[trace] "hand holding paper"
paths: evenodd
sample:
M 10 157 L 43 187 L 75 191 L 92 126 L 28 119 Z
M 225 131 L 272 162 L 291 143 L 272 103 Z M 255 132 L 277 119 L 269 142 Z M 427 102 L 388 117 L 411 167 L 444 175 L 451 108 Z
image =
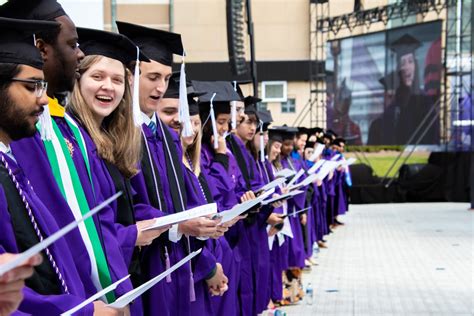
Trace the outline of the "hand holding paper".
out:
M 12 269 L 20 265 L 27 260 L 36 254 L 42 251 L 57 240 L 65 235 L 77 227 L 81 223 L 87 219 L 91 217 L 120 196 L 123 193 L 120 191 L 101 203 L 86 214 L 81 218 L 67 225 L 39 243 L 27 250 L 18 255 L 16 258 L 0 266 L 0 276 Z
M 252 200 L 246 201 L 242 203 L 238 204 L 235 205 L 232 209 L 221 212 L 219 213 L 222 217 L 221 224 L 225 223 L 244 213 L 245 212 L 263 201 L 268 197 L 275 192 L 275 188 L 263 193 L 256 198 Z
M 188 220 L 217 213 L 217 203 L 211 203 L 209 204 L 203 205 L 189 210 L 177 213 L 156 218 L 155 223 L 152 225 L 141 230 L 144 231 L 161 228 L 165 226 L 172 225 Z

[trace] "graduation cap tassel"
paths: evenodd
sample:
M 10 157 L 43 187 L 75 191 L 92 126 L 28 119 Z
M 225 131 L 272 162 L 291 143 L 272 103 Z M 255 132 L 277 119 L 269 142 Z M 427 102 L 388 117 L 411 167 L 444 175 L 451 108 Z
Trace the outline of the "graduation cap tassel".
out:
M 50 141 L 52 140 L 53 130 L 52 120 L 49 109 L 49 107 L 47 104 L 43 106 L 43 112 L 39 117 L 38 123 L 40 135 L 41 135 L 41 139 L 44 140 Z
M 232 101 L 231 104 L 231 125 L 232 129 L 236 129 L 237 125 L 237 108 L 237 102 L 236 101 Z M 234 91 L 237 91 L 237 82 L 235 81 L 233 81 L 234 89 Z
M 142 122 L 140 106 L 139 101 L 139 78 L 140 74 L 139 63 L 139 48 L 138 46 L 136 47 L 137 51 L 137 57 L 135 66 L 134 71 L 133 92 L 132 107 L 133 105 L 133 117 L 135 125 L 135 126 L 139 127 L 141 126 L 143 122 Z
M 186 81 L 185 64 L 184 59 L 184 55 L 183 55 L 180 73 L 179 92 L 179 120 L 182 125 L 182 135 L 185 137 L 189 137 L 193 135 L 193 130 L 190 118 L 189 111 L 189 107 L 187 95 Z
M 217 130 L 216 119 L 214 110 L 213 105 L 213 101 L 216 95 L 216 93 L 214 93 L 210 101 L 210 114 L 212 127 L 214 140 L 214 149 L 217 149 L 218 147 L 218 134 Z
M 265 161 L 264 144 L 264 139 L 263 126 L 263 122 L 264 121 L 260 120 L 260 139 L 260 161 L 263 162 Z
M 194 273 L 190 272 L 190 286 L 189 291 L 190 289 L 190 302 L 195 302 L 196 300 L 196 298 L 194 286 L 194 279 L 193 274 Z
M 170 261 L 168 250 L 166 246 L 165 247 L 165 266 L 166 270 L 170 269 L 171 266 Z M 171 275 L 172 274 L 168 274 L 166 277 L 166 281 L 167 283 L 171 283 L 172 282 Z

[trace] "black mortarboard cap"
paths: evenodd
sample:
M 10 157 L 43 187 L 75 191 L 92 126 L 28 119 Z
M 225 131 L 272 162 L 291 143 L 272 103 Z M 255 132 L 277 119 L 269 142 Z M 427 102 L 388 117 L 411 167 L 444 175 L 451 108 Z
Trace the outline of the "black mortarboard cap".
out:
M 240 101 L 244 101 L 245 97 L 242 90 L 241 85 L 244 85 L 252 83 L 253 82 L 249 80 L 245 80 L 243 81 L 232 81 L 232 85 L 234 86 L 235 84 L 236 88 L 236 91 L 240 97 Z
M 307 148 L 314 148 L 315 144 L 317 143 L 312 141 L 307 141 L 305 146 L 305 150 Z
M 85 55 L 99 55 L 115 59 L 127 65 L 132 61 L 136 60 L 137 56 L 137 49 L 135 44 L 127 37 L 123 35 L 106 31 L 78 27 L 77 30 L 81 49 Z M 149 61 L 149 59 L 140 51 L 139 58 L 140 61 Z
M 343 138 L 337 138 L 333 140 L 332 143 L 334 145 L 340 146 L 341 143 L 345 144 L 346 142 L 347 141 Z
M 282 141 L 293 139 L 298 129 L 293 127 L 289 127 L 285 125 L 283 126 L 279 126 L 268 129 L 269 133 L 269 138 L 273 140 Z
M 323 137 L 327 137 L 332 139 L 332 137 L 337 137 L 338 135 L 333 131 L 329 129 L 327 130 L 325 131 L 327 132 L 325 132 Z
M 395 52 L 398 58 L 409 53 L 413 53 L 415 50 L 421 46 L 420 41 L 408 34 L 405 34 L 393 42 L 392 42 L 390 46 L 391 50 Z
M 273 121 L 273 119 L 271 115 L 271 112 L 267 110 L 261 110 L 256 112 L 259 119 L 263 124 L 263 131 L 267 131 L 269 126 Z
M 174 33 L 156 29 L 149 28 L 134 24 L 116 21 L 116 23 L 120 33 L 125 35 L 138 45 L 141 51 L 152 60 L 156 61 L 167 66 L 171 66 L 173 62 L 173 54 L 182 55 L 184 54 L 184 49 L 182 44 L 181 35 Z
M 179 81 L 180 73 L 178 72 L 174 72 L 170 78 L 169 81 L 168 87 L 164 95 L 163 94 L 163 98 L 178 99 L 179 99 Z
M 231 83 L 227 81 L 192 81 L 192 84 L 195 90 L 206 93 L 199 97 L 199 104 L 201 112 L 209 112 L 210 108 L 210 101 L 214 93 L 216 93 L 213 103 L 214 109 L 216 114 L 221 113 L 230 113 L 230 101 L 239 101 L 240 99 L 239 95 L 235 92 Z
M 258 116 L 257 111 L 257 106 L 256 108 L 257 103 L 261 101 L 261 99 L 253 96 L 248 96 L 243 100 L 245 105 L 245 111 L 244 109 L 245 114 L 251 115 L 253 114 L 257 116 Z
M 0 16 L 19 19 L 40 20 L 52 21 L 58 17 L 66 15 L 66 13 L 63 9 L 61 5 L 55 0 L 10 0 L 0 7 Z
M 38 69 L 42 69 L 43 61 L 39 51 L 38 50 L 35 45 L 33 33 L 56 28 L 58 28 L 60 23 L 47 21 L 25 20 L 5 18 L 0 18 L 0 63 L 8 63 L 28 65 Z

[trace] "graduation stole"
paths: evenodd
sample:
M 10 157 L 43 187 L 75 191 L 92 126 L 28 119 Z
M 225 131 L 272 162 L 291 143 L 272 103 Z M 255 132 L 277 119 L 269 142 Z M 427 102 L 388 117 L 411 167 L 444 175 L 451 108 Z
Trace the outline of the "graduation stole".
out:
M 55 120 L 52 120 L 53 131 L 51 140 L 43 140 L 46 151 L 54 176 L 63 196 L 66 200 L 76 220 L 80 218 L 90 210 L 85 193 L 83 189 L 68 146 Z M 108 286 L 112 283 L 107 261 L 93 218 L 89 218 L 79 225 L 79 230 L 90 258 L 92 279 L 95 286 L 99 290 Z M 70 116 L 66 114 L 63 107 L 58 103 L 57 99 L 49 99 L 49 103 L 50 111 L 52 116 L 64 117 L 78 144 L 88 171 L 89 178 L 92 185 L 92 180 L 88 156 L 86 149 L 85 141 L 76 122 Z M 116 300 L 113 290 L 106 295 L 106 301 L 110 303 Z

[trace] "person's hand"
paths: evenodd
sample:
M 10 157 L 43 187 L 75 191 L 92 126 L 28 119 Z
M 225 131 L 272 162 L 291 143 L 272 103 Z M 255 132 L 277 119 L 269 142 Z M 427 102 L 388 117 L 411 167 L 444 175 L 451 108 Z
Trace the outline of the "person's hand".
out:
M 307 223 L 307 214 L 303 214 L 301 215 L 300 216 L 300 220 L 301 224 L 305 226 Z
M 272 226 L 269 231 L 268 234 L 269 237 L 271 237 L 277 234 L 279 230 L 276 228 Z
M 127 307 L 121 309 L 117 309 L 109 307 L 102 301 L 93 301 L 94 311 L 94 316 L 128 316 L 130 315 L 130 311 L 128 306 L 125 306 Z
M 318 179 L 314 182 L 316 183 L 318 187 L 322 185 L 323 181 L 320 179 Z
M 227 146 L 226 139 L 221 135 L 219 135 L 218 138 L 218 148 L 214 150 L 217 152 L 215 153 L 227 155 Z M 211 144 L 215 143 L 214 142 L 214 137 L 212 134 L 211 139 Z
M 242 203 L 247 201 L 255 199 L 256 197 L 253 191 L 248 191 L 244 193 L 241 197 L 241 199 L 240 197 Z
M 42 263 L 42 255 L 37 254 L 26 261 L 21 265 L 7 272 L 0 277 L 0 315 L 9 315 L 17 310 L 23 298 L 23 294 L 24 280 L 30 277 L 33 273 L 33 267 Z M 5 253 L 0 256 L 0 264 L 6 263 L 12 260 L 18 255 L 15 254 Z
M 221 220 L 220 218 L 215 220 L 205 217 L 199 217 L 199 218 L 188 220 L 179 224 L 178 229 L 179 232 L 189 236 L 198 237 L 211 237 L 215 235 L 217 231 L 217 226 Z
M 225 223 L 221 224 L 222 225 L 228 227 L 226 228 L 231 228 L 233 226 L 240 220 L 247 218 L 248 214 L 244 214 L 246 215 L 241 215 L 237 216 L 233 219 Z
M 212 236 L 210 236 L 214 239 L 217 239 L 223 236 L 229 229 L 228 222 L 226 223 L 217 225 L 216 229 L 216 233 Z
M 288 193 L 289 192 L 289 188 L 288 187 L 285 187 L 281 188 L 281 193 L 284 194 Z
M 216 263 L 216 272 L 214 276 L 206 281 L 207 284 L 212 297 L 213 296 L 218 296 L 216 295 L 222 296 L 228 288 L 227 283 L 228 283 L 228 279 L 226 275 L 225 275 L 221 264 L 220 263 Z
M 146 246 L 150 245 L 153 241 L 155 239 L 160 236 L 163 232 L 167 231 L 171 226 L 168 225 L 160 228 L 145 231 L 141 231 L 144 229 L 152 225 L 155 221 L 155 219 L 149 219 L 151 220 L 146 220 L 140 221 L 136 223 L 137 229 L 137 239 L 135 245 L 138 246 Z
M 267 220 L 267 223 L 272 226 L 282 223 L 283 223 L 284 219 L 282 218 L 280 214 L 275 213 L 271 213 Z
M 328 179 L 331 180 L 333 178 L 334 174 L 334 170 L 333 170 L 329 172 Z
M 279 202 L 275 202 L 271 204 L 272 207 L 277 208 L 281 207 L 283 205 L 283 201 L 277 201 Z M 280 196 L 279 194 L 275 193 L 272 196 L 272 198 L 276 198 Z

